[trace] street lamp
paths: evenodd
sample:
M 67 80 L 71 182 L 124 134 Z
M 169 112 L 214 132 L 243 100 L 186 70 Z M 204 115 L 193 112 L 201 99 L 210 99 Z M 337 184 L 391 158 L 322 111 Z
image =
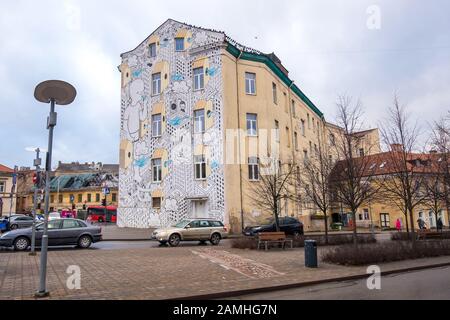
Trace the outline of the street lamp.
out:
M 57 123 L 57 114 L 55 111 L 55 104 L 62 105 L 67 105 L 73 102 L 76 96 L 76 89 L 70 84 L 66 82 L 57 80 L 51 80 L 40 83 L 35 89 L 34 96 L 38 101 L 46 104 L 50 103 L 50 112 L 47 121 L 47 128 L 49 131 L 48 144 L 48 148 L 46 160 L 45 198 L 44 217 L 44 229 L 41 244 L 40 271 L 40 280 L 39 289 L 35 296 L 38 297 L 46 297 L 50 294 L 46 289 L 47 250 L 48 248 L 48 229 L 49 207 L 50 181 L 50 176 L 52 155 L 53 135 L 53 130 Z

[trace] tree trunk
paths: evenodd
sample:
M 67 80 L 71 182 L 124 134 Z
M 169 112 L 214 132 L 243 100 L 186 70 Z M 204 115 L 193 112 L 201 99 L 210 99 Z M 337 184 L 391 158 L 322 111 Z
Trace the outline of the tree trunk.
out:
M 414 218 L 413 214 L 413 210 L 414 209 L 410 208 L 407 210 L 409 211 L 410 219 L 410 223 L 411 229 L 410 238 L 412 242 L 414 248 L 416 243 L 415 231 Z
M 356 217 L 356 212 L 352 212 L 353 224 L 353 242 L 355 246 L 358 244 L 357 234 Z
M 278 213 L 278 207 L 277 203 L 279 203 L 275 201 L 274 212 L 275 224 L 276 232 L 280 232 L 279 222 Z
M 325 225 L 325 244 L 328 245 L 328 217 L 326 212 L 324 212 L 324 217 L 325 217 L 324 221 Z
M 404 213 L 405 219 L 406 231 L 409 236 L 409 223 L 408 214 L 406 213 Z

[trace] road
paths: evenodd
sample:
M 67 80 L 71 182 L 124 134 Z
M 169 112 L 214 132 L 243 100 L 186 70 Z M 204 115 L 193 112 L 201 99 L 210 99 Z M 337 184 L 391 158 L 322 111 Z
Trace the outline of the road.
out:
M 315 286 L 249 295 L 232 298 L 234 300 L 337 300 L 391 300 L 395 299 L 414 300 L 450 300 L 450 266 L 436 269 L 428 269 L 420 271 L 391 275 L 382 277 L 381 282 L 381 290 L 368 290 L 366 284 L 366 279 L 353 281 L 329 283 Z

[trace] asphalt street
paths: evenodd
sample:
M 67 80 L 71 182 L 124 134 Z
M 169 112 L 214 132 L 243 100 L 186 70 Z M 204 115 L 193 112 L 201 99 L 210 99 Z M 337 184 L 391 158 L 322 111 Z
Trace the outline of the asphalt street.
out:
M 230 299 L 233 300 L 355 300 L 393 300 L 397 299 L 410 300 L 450 300 L 450 267 L 442 267 L 444 268 L 430 269 L 381 277 L 381 290 L 369 290 L 367 287 L 367 279 L 362 280 L 328 283 L 314 286 L 250 295 L 241 296 Z

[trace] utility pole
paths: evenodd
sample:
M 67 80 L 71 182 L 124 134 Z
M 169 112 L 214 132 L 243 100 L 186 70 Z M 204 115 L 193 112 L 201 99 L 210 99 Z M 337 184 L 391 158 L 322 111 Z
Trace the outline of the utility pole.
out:
M 41 183 L 40 170 L 41 160 L 39 156 L 40 154 L 40 150 L 38 147 L 35 151 L 36 153 L 36 157 L 34 160 L 34 165 L 36 168 L 36 182 L 34 186 L 34 193 L 33 214 L 32 236 L 31 246 L 31 250 L 30 254 L 31 256 L 35 256 L 36 254 L 35 249 L 36 227 L 36 217 L 38 194 L 38 189 L 40 189 Z
M 14 170 L 12 181 L 13 184 L 12 184 L 10 196 L 10 207 L 9 218 L 11 218 L 13 205 L 15 190 L 16 186 L 17 176 L 18 167 L 16 166 L 15 165 Z

